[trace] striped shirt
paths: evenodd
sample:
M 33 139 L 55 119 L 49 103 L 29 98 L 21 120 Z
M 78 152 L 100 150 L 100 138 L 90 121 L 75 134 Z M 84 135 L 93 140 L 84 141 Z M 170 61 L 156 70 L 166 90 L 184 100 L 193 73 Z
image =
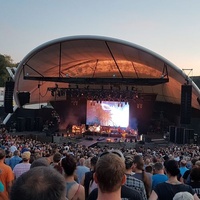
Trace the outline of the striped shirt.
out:
M 126 181 L 125 185 L 138 191 L 142 197 L 143 200 L 147 200 L 146 191 L 144 185 L 144 183 L 140 180 L 136 178 L 133 176 L 135 174 L 133 173 L 129 174 L 126 174 Z

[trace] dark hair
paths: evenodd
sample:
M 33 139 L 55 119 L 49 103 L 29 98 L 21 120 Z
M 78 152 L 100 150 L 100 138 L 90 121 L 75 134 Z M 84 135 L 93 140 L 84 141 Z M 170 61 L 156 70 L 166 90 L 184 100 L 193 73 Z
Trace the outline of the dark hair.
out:
M 13 154 L 15 156 L 19 155 L 21 153 L 17 150 L 15 150 Z
M 193 168 L 192 169 L 190 175 L 192 181 L 200 181 L 200 168 L 199 167 L 195 167 Z
M 167 173 L 170 173 L 171 176 L 176 176 L 180 174 L 179 165 L 178 167 L 178 162 L 174 160 L 170 160 L 166 162 L 165 167 Z
M 45 157 L 40 157 L 42 158 L 39 158 L 33 161 L 30 167 L 31 168 L 42 166 L 49 166 L 49 162 L 48 161 Z
M 143 170 L 144 166 L 144 162 L 142 156 L 138 155 L 135 155 L 134 157 L 134 161 L 133 161 L 135 165 L 136 163 L 136 168 L 142 170 Z
M 129 154 L 126 154 L 124 155 L 125 159 L 125 163 L 126 169 L 130 169 L 132 167 L 133 163 L 134 159 L 133 161 L 133 156 Z
M 65 174 L 70 176 L 71 175 L 73 174 L 76 169 L 76 162 L 75 158 L 71 155 L 67 154 L 66 157 L 61 160 L 61 164 L 64 170 Z
M 155 171 L 156 169 L 158 171 L 163 169 L 164 167 L 162 163 L 158 162 L 156 162 L 153 167 Z
M 61 158 L 62 157 L 60 153 L 56 152 L 53 156 L 53 161 L 56 163 L 60 162 Z
M 146 172 L 151 173 L 153 172 L 153 167 L 151 165 L 147 165 L 146 167 L 145 165 L 145 170 Z
M 35 167 L 24 173 L 16 180 L 11 189 L 10 198 L 10 200 L 47 200 L 45 199 L 52 200 L 62 200 L 65 198 L 66 194 L 65 181 L 64 177 L 55 170 L 51 168 L 42 166 L 40 167 Z
M 94 166 L 95 166 L 98 160 L 98 157 L 97 156 L 93 156 L 90 161 L 91 165 Z
M 6 155 L 5 151 L 2 149 L 0 149 L 0 160 L 4 158 Z
M 198 161 L 198 159 L 194 158 L 191 160 L 192 165 L 195 165 L 196 161 Z

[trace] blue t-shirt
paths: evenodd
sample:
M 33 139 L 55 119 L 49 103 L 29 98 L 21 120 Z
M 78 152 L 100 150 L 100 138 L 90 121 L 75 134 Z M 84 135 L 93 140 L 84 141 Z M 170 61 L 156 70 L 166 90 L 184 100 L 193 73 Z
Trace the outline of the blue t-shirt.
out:
M 154 189 L 157 184 L 162 183 L 168 180 L 168 177 L 164 174 L 156 174 L 152 176 L 152 189 Z
M 2 182 L 0 180 L 0 192 L 3 192 L 4 190 L 4 186 Z

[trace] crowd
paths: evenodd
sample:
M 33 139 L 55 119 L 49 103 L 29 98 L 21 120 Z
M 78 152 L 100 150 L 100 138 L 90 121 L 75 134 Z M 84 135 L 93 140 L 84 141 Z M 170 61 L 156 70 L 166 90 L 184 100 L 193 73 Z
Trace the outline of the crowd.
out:
M 108 146 L 104 147 L 87 147 L 76 144 L 70 145 L 64 143 L 60 145 L 53 143 L 43 143 L 39 141 L 19 136 L 14 136 L 7 134 L 0 137 L 0 199 L 5 200 L 41 200 L 45 199 L 54 200 L 63 200 L 67 199 L 72 200 L 91 200 L 95 199 L 102 200 L 116 200 L 120 199 L 147 200 L 182 200 L 199 199 L 200 195 L 200 154 L 198 145 L 186 145 L 178 146 L 174 144 L 168 146 L 148 148 L 143 145 L 138 146 L 137 148 L 122 149 L 113 149 Z

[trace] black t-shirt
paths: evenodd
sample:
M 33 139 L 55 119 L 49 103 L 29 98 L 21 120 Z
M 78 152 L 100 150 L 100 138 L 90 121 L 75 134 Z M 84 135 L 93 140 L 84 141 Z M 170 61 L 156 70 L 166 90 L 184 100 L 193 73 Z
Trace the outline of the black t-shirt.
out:
M 187 180 L 188 177 L 191 171 L 192 170 L 188 170 L 184 172 L 186 173 L 183 174 L 183 179 L 186 180 Z
M 195 182 L 191 182 L 187 185 L 190 185 L 198 196 L 199 198 L 200 196 L 200 182 L 196 181 Z
M 136 190 L 130 188 L 124 185 L 122 185 L 121 190 L 121 198 L 126 198 L 130 200 L 142 200 L 140 193 Z M 88 200 L 96 200 L 98 195 L 98 190 L 97 188 L 93 190 L 90 194 L 88 198 Z
M 173 198 L 176 193 L 186 191 L 192 194 L 193 196 L 195 193 L 192 188 L 191 186 L 183 184 L 176 184 L 174 185 L 169 183 L 163 182 L 165 183 L 161 183 L 156 186 L 154 190 L 155 191 L 157 195 L 159 200 L 173 200 Z
M 84 183 L 85 193 L 85 198 L 87 199 L 89 192 L 89 188 L 90 182 L 93 178 L 94 171 L 88 171 L 90 172 L 86 172 L 85 175 Z

